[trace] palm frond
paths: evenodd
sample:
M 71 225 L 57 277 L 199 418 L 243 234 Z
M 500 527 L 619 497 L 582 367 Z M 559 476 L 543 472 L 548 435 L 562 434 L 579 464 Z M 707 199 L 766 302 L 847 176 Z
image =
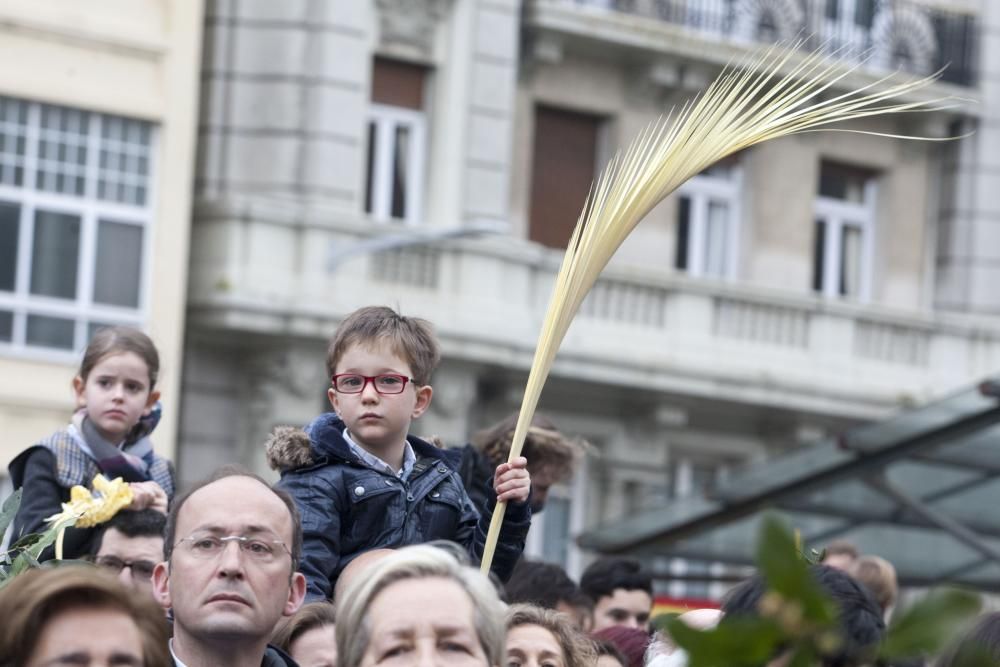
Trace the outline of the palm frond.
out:
M 858 67 L 846 68 L 832 56 L 814 52 L 793 63 L 796 45 L 770 47 L 739 65 L 728 65 L 703 93 L 674 112 L 649 124 L 623 153 L 616 154 L 594 184 L 570 240 L 553 291 L 531 367 L 509 457 L 519 456 L 543 387 L 559 347 L 581 303 L 616 250 L 644 216 L 685 181 L 721 159 L 760 142 L 792 134 L 827 129 L 830 124 L 893 113 L 925 112 L 953 108 L 967 101 L 950 96 L 917 101 L 897 101 L 931 85 L 941 73 L 917 79 L 903 79 L 895 73 L 848 92 L 834 94 L 830 92 Z M 482 563 L 483 572 L 488 572 L 505 510 L 503 502 L 494 511 Z M 859 130 L 863 134 L 916 139 L 927 139 Z

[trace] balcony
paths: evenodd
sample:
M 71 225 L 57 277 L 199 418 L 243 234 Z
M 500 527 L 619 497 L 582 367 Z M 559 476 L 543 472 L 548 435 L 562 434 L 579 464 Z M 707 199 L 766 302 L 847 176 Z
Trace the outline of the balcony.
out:
M 573 30 L 565 14 L 573 11 L 591 27 L 599 16 L 610 22 L 641 20 L 649 27 L 658 24 L 669 32 L 732 45 L 739 48 L 803 38 L 802 49 L 812 51 L 819 49 L 849 64 L 865 63 L 864 67 L 876 74 L 899 70 L 925 76 L 944 68 L 941 81 L 966 87 L 975 86 L 976 64 L 977 15 L 969 12 L 942 8 L 914 0 L 775 0 L 767 2 L 744 0 L 533 0 L 530 4 L 536 26 Z M 630 29 L 625 26 L 624 41 L 635 43 L 635 33 L 643 31 L 633 23 Z M 703 57 L 712 56 L 701 49 Z
M 671 272 L 612 267 L 603 275 L 583 305 L 562 346 L 552 374 L 571 380 L 765 405 L 859 418 L 878 418 L 898 407 L 920 403 L 979 378 L 1000 368 L 1000 327 L 972 317 L 898 312 L 787 292 L 688 278 Z M 234 332 L 325 340 L 343 315 L 364 304 L 389 303 L 435 322 L 447 357 L 521 371 L 528 369 L 561 257 L 558 253 L 509 237 L 468 239 L 355 256 L 331 272 L 326 267 L 331 248 L 346 248 L 375 235 L 371 225 L 347 218 L 338 220 L 250 204 L 197 211 L 192 244 L 190 323 L 199 332 L 229 336 Z

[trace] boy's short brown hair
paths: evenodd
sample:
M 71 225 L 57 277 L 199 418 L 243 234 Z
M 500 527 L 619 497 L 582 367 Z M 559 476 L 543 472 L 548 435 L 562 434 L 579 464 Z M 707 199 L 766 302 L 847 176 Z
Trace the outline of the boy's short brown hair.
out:
M 326 362 L 328 378 L 332 378 L 336 371 L 337 364 L 347 349 L 353 344 L 372 345 L 378 342 L 387 342 L 395 354 L 407 361 L 411 368 L 414 382 L 419 385 L 429 385 L 431 375 L 440 360 L 440 351 L 431 323 L 420 318 L 402 316 L 391 308 L 383 306 L 369 306 L 358 309 L 346 317 L 338 328 L 328 348 Z

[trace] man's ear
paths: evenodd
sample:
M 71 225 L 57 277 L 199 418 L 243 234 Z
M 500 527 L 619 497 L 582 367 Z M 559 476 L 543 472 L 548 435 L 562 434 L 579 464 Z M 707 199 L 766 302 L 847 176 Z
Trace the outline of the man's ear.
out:
M 85 382 L 81 376 L 77 375 L 72 379 L 72 385 L 76 401 L 76 408 L 80 409 L 86 406 L 86 403 L 84 395 Z
M 335 413 L 339 414 L 337 403 L 338 403 L 338 395 L 334 388 L 330 387 L 327 391 L 328 400 Z
M 172 605 L 169 588 L 169 562 L 164 561 L 157 564 L 154 569 L 152 577 L 153 593 L 155 600 L 165 609 L 169 609 Z
M 158 390 L 151 391 L 147 400 L 145 408 L 143 412 L 143 416 L 149 415 L 156 403 L 159 399 L 161 395 Z
M 283 613 L 284 616 L 291 616 L 301 607 L 304 601 L 307 586 L 305 576 L 299 572 L 293 573 L 289 588 L 289 595 Z
M 411 418 L 414 419 L 419 417 L 426 411 L 430 404 L 433 393 L 433 388 L 429 385 L 422 385 L 414 388 L 416 389 L 416 400 L 413 411 L 411 413 Z

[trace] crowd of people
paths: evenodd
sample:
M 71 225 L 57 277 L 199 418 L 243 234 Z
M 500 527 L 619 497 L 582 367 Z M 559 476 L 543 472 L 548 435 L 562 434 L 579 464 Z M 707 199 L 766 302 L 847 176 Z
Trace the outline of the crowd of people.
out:
M 176 493 L 172 465 L 154 452 L 150 436 L 159 417 L 156 347 L 144 333 L 125 327 L 104 328 L 93 337 L 73 384 L 79 405 L 68 426 L 24 451 L 11 465 L 12 477 L 24 496 L 13 526 L 13 540 L 41 530 L 76 486 L 100 473 L 130 482 L 132 503 L 104 525 L 70 530 L 63 541 L 63 563 L 28 569 L 0 588 L 0 665 L 268 666 L 353 667 L 435 665 L 462 667 L 669 667 L 686 664 L 686 656 L 667 635 L 652 628 L 653 578 L 637 561 L 621 558 L 596 559 L 576 582 L 557 565 L 526 560 L 522 553 L 532 514 L 543 510 L 548 487 L 570 476 L 583 448 L 541 416 L 532 423 L 522 455 L 507 462 L 516 419 L 511 417 L 473 437 L 467 446 L 449 449 L 410 434 L 411 422 L 427 409 L 434 393 L 429 381 L 440 354 L 429 323 L 374 306 L 346 317 L 331 342 L 326 361 L 333 412 L 319 416 L 303 429 L 278 428 L 267 445 L 268 461 L 282 476 L 275 485 L 241 468 L 226 466 L 182 493 Z M 811 574 L 837 606 L 843 640 L 821 667 L 859 667 L 885 634 L 885 619 L 897 597 L 895 574 L 888 562 L 835 543 Z M 720 609 L 695 609 L 679 616 L 688 626 L 707 630 L 726 618 L 759 612 L 767 583 L 755 576 L 732 590 Z M 489 521 L 499 501 L 508 504 L 489 576 L 479 572 Z M 1000 617 L 986 616 L 970 635 L 1000 657 Z M 950 667 L 958 649 L 937 664 Z M 768 665 L 783 665 L 781 654 L 770 657 Z M 50 548 L 39 560 L 55 558 Z

